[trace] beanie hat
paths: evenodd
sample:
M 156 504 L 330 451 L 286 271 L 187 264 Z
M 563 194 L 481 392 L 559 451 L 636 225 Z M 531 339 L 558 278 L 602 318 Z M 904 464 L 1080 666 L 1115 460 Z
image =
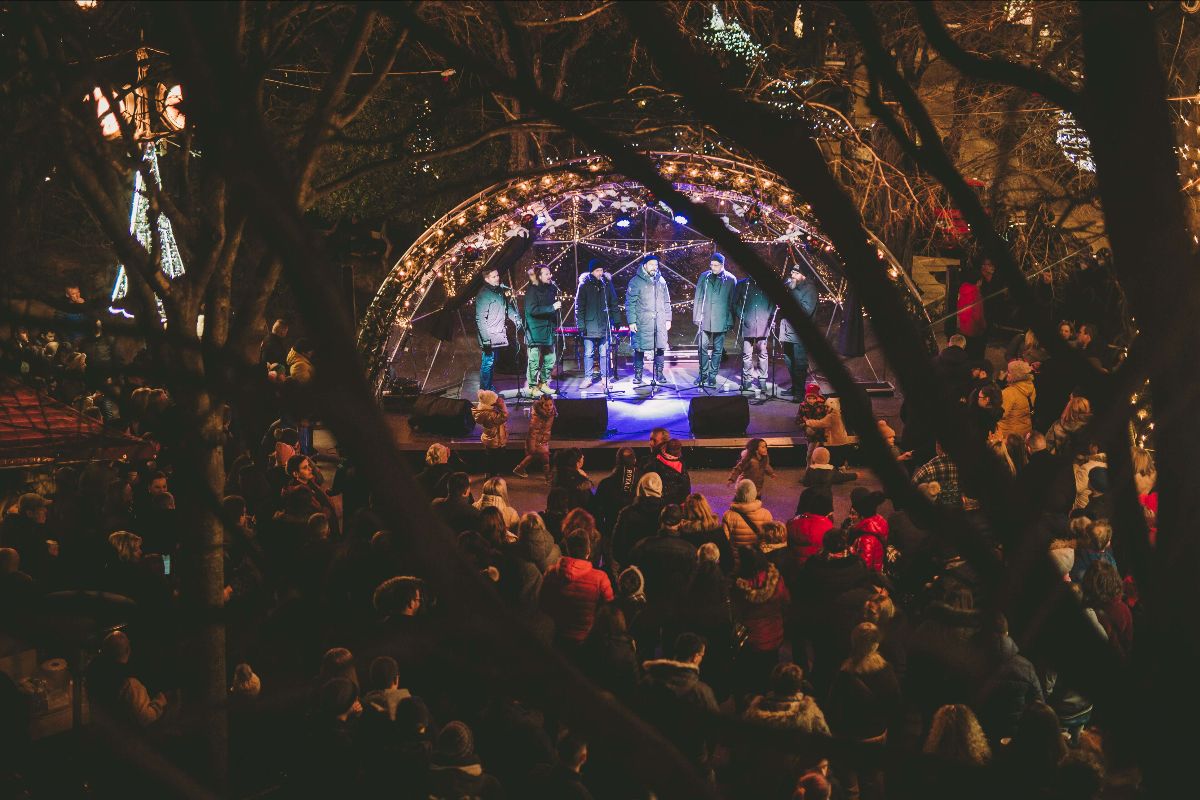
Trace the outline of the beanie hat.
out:
M 330 718 L 340 716 L 349 712 L 358 696 L 358 690 L 353 682 L 345 678 L 332 678 L 321 687 L 319 695 L 319 708 L 323 716 Z
M 480 390 L 478 394 L 478 407 L 483 408 L 489 408 L 495 405 L 498 397 L 496 392 L 489 390 Z
M 815 395 L 820 395 L 821 393 L 820 385 L 814 382 L 806 385 L 805 390 L 805 396 L 807 397 Z
M 451 721 L 442 728 L 436 739 L 432 760 L 435 765 L 447 767 L 462 767 L 469 766 L 479 763 L 474 751 L 473 735 L 470 728 L 464 723 L 460 721 Z
M 641 264 L 644 265 L 652 260 L 657 262 L 659 259 L 658 255 L 654 253 L 646 253 L 641 260 Z
M 637 566 L 630 566 L 618 573 L 618 591 L 623 598 L 637 599 L 643 597 L 645 586 L 644 575 Z
M 828 449 L 824 447 L 816 447 L 811 454 L 811 464 L 820 465 L 826 465 L 830 463 L 830 453 Z
M 587 272 L 592 272 L 598 268 L 602 268 L 604 266 L 599 259 L 595 258 L 589 260 L 587 268 Z
M 726 260 L 723 254 L 714 252 L 710 259 L 710 263 L 714 261 L 724 265 Z
M 662 498 L 663 485 L 661 477 L 656 473 L 647 473 L 638 480 L 637 496 L 656 497 Z
M 1104 467 L 1093 467 L 1088 474 L 1088 487 L 1093 491 L 1102 494 L 1107 493 L 1109 489 L 1108 469 Z
M 885 498 L 882 493 L 870 490 L 864 487 L 855 487 L 851 493 L 851 504 L 854 510 L 862 517 L 869 517 L 875 515 L 878 507 Z
M 1029 363 L 1021 359 L 1014 359 L 1007 364 L 1007 379 L 1009 383 L 1021 382 L 1030 378 L 1032 374 L 1032 368 Z

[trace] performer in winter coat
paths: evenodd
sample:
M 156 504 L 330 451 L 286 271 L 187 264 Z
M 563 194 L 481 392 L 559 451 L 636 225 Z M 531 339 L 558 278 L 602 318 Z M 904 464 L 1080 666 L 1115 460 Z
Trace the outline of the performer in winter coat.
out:
M 600 381 L 609 379 L 609 348 L 611 332 L 617 317 L 617 298 L 612 279 L 596 258 L 589 262 L 589 272 L 581 277 L 575 299 L 575 310 L 576 324 L 583 342 L 583 369 L 588 376 L 582 384 L 582 388 L 587 388 Z
M 509 345 L 505 320 L 511 320 L 520 330 L 522 322 L 510 289 L 502 284 L 499 269 L 487 269 L 483 276 L 484 284 L 475 300 L 476 323 L 481 354 L 480 379 L 480 390 L 494 391 L 493 374 L 496 348 Z
M 768 365 L 768 345 L 772 314 L 775 308 L 774 304 L 752 278 L 748 277 L 736 283 L 732 307 L 739 320 L 739 332 L 742 338 L 742 363 L 741 386 L 742 391 L 752 388 L 765 389 Z
M 791 387 L 781 393 L 792 397 L 794 402 L 799 402 L 802 398 L 808 375 L 808 360 L 806 351 L 798 333 L 787 320 L 781 318 L 779 330 L 779 340 L 782 345 L 791 381 Z M 793 296 L 810 319 L 815 314 L 819 300 L 818 292 L 814 283 L 807 279 L 800 264 L 795 262 L 789 269 L 787 284 Z
M 695 385 L 716 387 L 716 379 L 724 353 L 725 334 L 732 326 L 732 302 L 736 279 L 725 271 L 725 257 L 719 253 L 714 253 L 710 261 L 709 272 L 702 274 L 697 281 L 693 305 L 693 320 L 698 327 L 700 372 Z
M 638 386 L 643 382 L 644 356 L 647 351 L 652 351 L 654 360 L 654 382 L 665 383 L 664 367 L 668 333 L 671 326 L 671 302 L 667 283 L 659 271 L 659 260 L 656 254 L 646 254 L 637 273 L 628 283 L 626 300 L 626 316 L 631 333 L 634 356 L 634 370 L 633 383 Z
M 530 281 L 525 290 L 525 306 L 524 313 L 526 336 L 526 343 L 528 347 L 527 382 L 527 393 L 531 397 L 554 393 L 548 384 L 555 362 L 554 340 L 557 314 L 562 302 L 557 299 L 558 287 L 553 283 L 551 269 L 545 265 L 536 265 L 529 273 Z

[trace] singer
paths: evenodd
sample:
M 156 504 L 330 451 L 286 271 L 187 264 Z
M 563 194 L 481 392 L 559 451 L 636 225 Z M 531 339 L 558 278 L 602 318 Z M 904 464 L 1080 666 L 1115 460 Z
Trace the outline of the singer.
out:
M 735 292 L 734 304 L 739 320 L 739 330 L 742 340 L 742 357 L 741 390 L 765 391 L 768 368 L 768 340 L 775 306 L 751 276 L 738 282 Z
M 671 325 L 671 303 L 666 279 L 659 272 L 659 260 L 657 255 L 652 253 L 644 256 L 636 275 L 628 282 L 626 300 L 626 315 L 631 334 L 634 362 L 633 385 L 643 384 L 644 356 L 647 351 L 653 351 L 654 383 L 665 384 L 665 350 Z
M 528 272 L 529 282 L 525 290 L 524 316 L 525 320 L 525 342 L 528 350 L 527 381 L 526 391 L 530 398 L 555 393 L 548 383 L 555 363 L 555 351 L 554 342 L 557 314 L 562 302 L 557 299 L 558 287 L 553 283 L 551 270 L 548 266 L 540 264 L 532 267 Z
M 480 390 L 494 391 L 493 376 L 495 348 L 508 346 L 506 320 L 512 320 L 520 336 L 523 325 L 510 289 L 502 284 L 499 270 L 491 267 L 483 275 L 484 284 L 474 301 L 478 339 L 481 350 L 481 362 L 479 380 Z
M 710 260 L 709 271 L 701 275 L 696 286 L 693 307 L 693 321 L 697 325 L 699 340 L 699 375 L 694 385 L 700 387 L 715 387 L 717 377 L 724 354 L 725 333 L 732 327 L 732 302 L 736 279 L 725 271 L 725 257 L 719 253 L 714 253 Z
M 575 300 L 575 311 L 576 323 L 583 341 L 583 370 L 588 376 L 580 388 L 587 388 L 600 381 L 607 383 L 610 379 L 609 350 L 610 335 L 617 310 L 617 297 L 611 278 L 597 258 L 589 262 L 589 272 L 581 277 Z

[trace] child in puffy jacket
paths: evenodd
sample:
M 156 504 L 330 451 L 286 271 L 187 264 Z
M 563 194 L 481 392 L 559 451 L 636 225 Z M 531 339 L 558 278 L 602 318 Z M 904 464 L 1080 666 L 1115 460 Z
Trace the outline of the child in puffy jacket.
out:
M 478 403 L 472 410 L 473 420 L 482 427 L 481 442 L 485 451 L 486 474 L 489 478 L 498 474 L 498 462 L 507 443 L 507 427 L 508 411 L 503 397 L 491 390 L 479 390 Z
M 550 444 L 552 428 L 557 412 L 552 396 L 543 394 L 534 404 L 532 408 L 529 427 L 525 442 L 525 457 L 513 470 L 513 474 L 523 478 L 528 476 L 528 468 L 539 465 L 543 468 L 547 483 L 551 481 L 550 458 Z
M 754 482 L 759 499 L 764 496 L 765 479 L 769 476 L 774 478 L 776 474 L 771 465 L 767 443 L 762 438 L 753 438 L 748 441 L 746 447 L 741 453 L 738 463 L 734 466 L 728 478 L 728 483 L 733 486 L 740 479 L 744 478 Z
M 889 528 L 886 519 L 877 513 L 878 506 L 886 499 L 884 493 L 869 490 L 863 487 L 856 487 L 851 493 L 851 513 L 847 521 L 851 524 L 849 535 L 851 542 L 851 551 L 860 557 L 867 567 L 878 573 L 883 573 L 886 556 Z

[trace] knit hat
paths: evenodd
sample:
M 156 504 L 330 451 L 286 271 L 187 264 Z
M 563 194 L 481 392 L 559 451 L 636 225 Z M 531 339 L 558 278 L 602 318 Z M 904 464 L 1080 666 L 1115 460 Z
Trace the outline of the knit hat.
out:
M 645 582 L 643 574 L 637 566 L 630 566 L 620 572 L 617 577 L 619 593 L 623 598 L 638 599 L 644 596 Z
M 1094 467 L 1088 473 L 1088 488 L 1097 493 L 1103 494 L 1109 492 L 1109 481 L 1107 468 L 1103 467 Z
M 880 492 L 870 490 L 864 487 L 855 487 L 851 493 L 851 504 L 855 511 L 862 517 L 874 516 L 879 506 L 886 497 Z
M 1029 379 L 1032 375 L 1032 368 L 1029 363 L 1021 359 L 1014 359 L 1007 364 L 1007 379 L 1009 383 L 1014 383 L 1023 381 Z
M 830 453 L 828 449 L 824 447 L 818 447 L 813 450 L 810 459 L 810 463 L 817 465 L 826 465 L 830 463 Z
M 656 473 L 647 473 L 638 480 L 637 496 L 654 497 L 662 497 L 663 486 L 661 477 Z
M 353 682 L 345 678 L 332 678 L 321 687 L 319 695 L 319 708 L 323 716 L 330 718 L 340 716 L 349 712 L 358 696 L 358 689 Z
M 724 255 L 720 253 L 713 253 L 710 259 L 710 263 L 714 261 L 724 265 L 726 260 Z
M 587 272 L 592 272 L 599 268 L 604 268 L 602 263 L 598 258 L 594 258 L 589 260 L 587 268 Z
M 489 408 L 495 405 L 498 397 L 497 393 L 495 391 L 487 390 L 480 390 L 478 393 L 478 407 L 483 408 Z
M 460 721 L 451 721 L 442 728 L 437 737 L 432 758 L 433 763 L 438 766 L 449 767 L 461 767 L 470 766 L 478 763 L 478 759 L 474 751 L 473 735 L 471 729 L 464 723 Z
M 808 383 L 805 388 L 805 398 L 815 395 L 821 395 L 821 389 L 819 384 L 814 382 L 815 383 Z
M 641 264 L 644 265 L 652 260 L 657 262 L 659 259 L 658 255 L 654 253 L 646 253 L 641 260 Z

